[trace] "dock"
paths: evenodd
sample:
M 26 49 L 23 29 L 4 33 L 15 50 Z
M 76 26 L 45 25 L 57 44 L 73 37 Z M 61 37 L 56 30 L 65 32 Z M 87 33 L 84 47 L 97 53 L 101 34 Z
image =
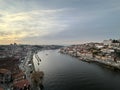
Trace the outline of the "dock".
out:
M 39 63 L 41 60 L 37 54 L 35 54 L 35 57 Z

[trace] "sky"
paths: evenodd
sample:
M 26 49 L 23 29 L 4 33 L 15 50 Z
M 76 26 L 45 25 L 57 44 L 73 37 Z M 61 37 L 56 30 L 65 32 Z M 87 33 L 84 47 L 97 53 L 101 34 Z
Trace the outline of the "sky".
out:
M 8 44 L 16 42 L 16 43 L 23 44 L 36 44 L 40 45 L 49 44 L 60 44 L 62 45 L 77 44 L 89 42 L 101 42 L 106 39 L 120 39 L 120 0 L 0 0 L 0 44 Z

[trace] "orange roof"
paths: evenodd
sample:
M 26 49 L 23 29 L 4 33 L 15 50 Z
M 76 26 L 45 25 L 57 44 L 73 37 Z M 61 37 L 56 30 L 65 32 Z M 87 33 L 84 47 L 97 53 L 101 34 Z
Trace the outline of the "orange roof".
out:
M 14 82 L 14 86 L 21 88 L 23 88 L 26 84 L 26 86 L 30 85 L 30 82 L 26 79 L 19 81 L 15 83 Z
M 8 70 L 6 69 L 0 69 L 0 73 L 4 73 L 3 74 L 11 71 Z
M 20 71 L 20 72 L 12 76 L 15 78 L 20 77 L 26 75 L 22 72 L 24 71 Z

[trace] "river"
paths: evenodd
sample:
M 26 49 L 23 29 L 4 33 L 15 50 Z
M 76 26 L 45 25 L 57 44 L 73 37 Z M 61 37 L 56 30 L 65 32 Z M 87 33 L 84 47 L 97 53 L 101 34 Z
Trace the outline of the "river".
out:
M 38 66 L 38 62 L 34 56 L 33 59 L 35 65 L 35 69 L 43 71 L 45 75 L 44 74 L 44 79 L 43 83 L 44 87 L 44 90 L 120 90 L 120 72 L 116 72 L 105 68 L 101 66 L 94 63 L 89 63 L 81 61 L 73 57 L 66 55 L 65 55 L 58 53 L 58 50 L 47 50 L 39 52 L 38 51 L 38 55 L 41 59 L 41 61 L 39 65 Z

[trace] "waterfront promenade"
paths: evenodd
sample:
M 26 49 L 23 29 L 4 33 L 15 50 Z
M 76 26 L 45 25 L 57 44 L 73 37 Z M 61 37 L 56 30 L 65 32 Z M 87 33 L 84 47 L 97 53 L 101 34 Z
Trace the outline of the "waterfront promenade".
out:
M 33 85 L 32 87 L 31 76 L 32 72 L 36 71 L 35 70 L 33 60 L 33 52 L 32 51 L 28 51 L 27 55 L 23 61 L 19 66 L 20 69 L 25 73 L 26 77 L 26 78 L 29 82 L 31 86 L 31 89 L 29 90 L 34 90 L 32 89 Z
M 76 57 L 79 59 L 86 62 L 94 62 L 102 64 L 107 66 L 112 67 L 116 69 L 120 70 L 120 62 L 115 62 L 111 60 L 101 60 L 96 58 L 92 58 L 82 57 Z

